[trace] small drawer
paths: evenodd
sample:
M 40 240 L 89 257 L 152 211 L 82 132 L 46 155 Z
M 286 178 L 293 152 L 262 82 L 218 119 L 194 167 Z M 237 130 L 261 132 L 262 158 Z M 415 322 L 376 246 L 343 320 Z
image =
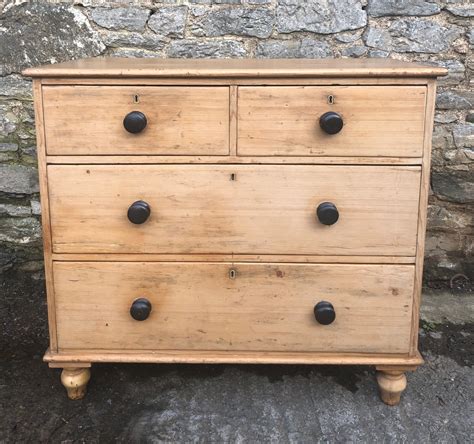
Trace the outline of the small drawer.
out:
M 392 353 L 408 353 L 410 340 L 414 267 L 407 265 L 355 265 L 190 263 L 56 262 L 54 266 L 54 281 L 58 344 L 60 351 L 76 349 L 87 350 L 203 350 Z
M 43 86 L 44 119 L 47 154 L 52 155 L 229 155 L 229 87 L 184 87 L 98 86 Z
M 415 256 L 419 195 L 420 167 L 265 165 L 49 165 L 48 170 L 50 209 L 53 249 L 57 253 L 151 253 L 204 254 L 208 253 L 343 255 L 390 255 Z
M 424 122 L 426 95 L 426 86 L 294 86 L 286 87 L 277 87 L 239 87 L 238 100 L 238 154 L 242 156 L 327 156 L 418 157 L 422 155 L 424 135 Z

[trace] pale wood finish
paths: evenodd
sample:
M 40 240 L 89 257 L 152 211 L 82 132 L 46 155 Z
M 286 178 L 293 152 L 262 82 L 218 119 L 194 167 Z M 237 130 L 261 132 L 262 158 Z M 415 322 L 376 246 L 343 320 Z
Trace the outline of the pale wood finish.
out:
M 306 263 L 351 263 L 374 264 L 415 264 L 415 256 L 341 256 L 307 255 L 277 255 L 273 254 L 269 255 L 243 254 L 179 254 L 122 254 L 118 253 L 106 254 L 102 253 L 98 254 L 89 253 L 83 254 L 53 253 L 52 258 L 56 261 L 92 261 L 96 262 L 111 261 L 140 262 L 201 262 L 205 261 L 210 262 L 257 262 Z
M 154 350 L 140 351 L 127 350 L 109 351 L 76 350 L 68 352 L 53 353 L 48 349 L 44 357 L 44 361 L 59 366 L 63 363 L 76 363 L 80 364 L 116 362 L 123 363 L 180 363 L 203 364 L 221 364 L 225 363 L 242 364 L 278 364 L 333 365 L 387 365 L 407 367 L 412 370 L 423 363 L 423 359 L 419 353 L 413 357 L 402 354 L 379 354 L 369 353 L 345 354 L 341 353 L 281 352 L 270 352 L 260 351 L 256 352 L 242 351 L 235 352 L 231 351 L 175 350 L 158 351 Z
M 297 164 L 320 165 L 328 164 L 335 165 L 405 165 L 409 166 L 422 164 L 422 157 L 354 157 L 302 156 L 281 157 L 273 156 L 243 157 L 230 155 L 228 156 L 149 156 L 145 155 L 135 156 L 95 156 L 91 155 L 79 156 L 47 156 L 47 164 L 64 164 L 68 165 L 85 164 L 195 164 L 279 164 L 295 165 Z
M 91 362 L 67 362 L 65 361 L 61 362 L 57 362 L 53 361 L 48 363 L 49 368 L 90 368 L 91 366 Z M 50 353 L 48 349 L 47 353 Z
M 183 77 L 187 79 L 195 77 L 276 77 L 280 78 L 323 77 L 337 78 L 342 77 L 433 77 L 446 74 L 447 70 L 438 66 L 423 65 L 390 59 L 278 59 L 274 60 L 264 59 L 197 59 L 193 60 L 173 59 L 157 59 L 103 58 L 97 57 L 26 69 L 22 73 L 27 76 L 56 77 L 121 77 Z
M 235 158 L 237 154 L 237 127 L 238 123 L 237 119 L 238 115 L 238 87 L 234 85 L 229 87 L 229 157 Z
M 418 327 L 420 311 L 422 286 L 426 228 L 427 224 L 427 210 L 430 187 L 431 148 L 436 96 L 436 83 L 434 80 L 429 83 L 428 87 L 426 105 L 426 114 L 424 134 L 422 174 L 420 184 L 420 196 L 418 214 L 418 220 L 416 250 L 415 284 L 414 293 L 411 341 L 411 354 L 417 353 L 418 347 Z
M 68 263 L 54 262 L 59 351 L 74 349 L 191 350 L 343 352 L 408 353 L 409 346 L 414 266 L 401 265 L 321 265 L 189 263 Z M 336 320 L 330 325 L 323 326 L 314 321 L 313 306 L 321 300 L 328 300 L 335 306 Z M 144 322 L 133 321 L 129 313 L 132 302 L 139 297 L 147 298 L 153 307 L 150 317 Z M 229 277 L 230 269 L 237 271 L 234 280 Z
M 231 86 L 247 86 L 251 85 L 256 86 L 267 86 L 271 85 L 276 86 L 329 85 L 335 85 L 334 79 L 328 78 L 283 78 L 261 77 L 253 78 L 217 77 L 198 77 L 192 78 L 168 77 L 146 78 L 141 77 L 137 78 L 89 78 L 85 77 L 75 78 L 63 78 L 53 77 L 51 78 L 42 78 L 42 85 L 107 85 L 158 86 L 167 85 L 178 86 L 182 85 L 191 86 L 208 86 L 212 85 Z M 421 77 L 400 78 L 380 77 L 352 78 L 337 78 L 337 85 L 403 85 L 407 86 L 420 85 L 426 85 L 430 79 Z
M 376 377 L 380 392 L 380 397 L 384 403 L 390 406 L 394 406 L 399 404 L 401 395 L 407 385 L 406 377 L 403 371 L 397 370 L 387 370 L 383 371 L 377 371 Z
M 112 154 L 133 155 L 151 154 L 184 155 L 227 155 L 229 151 L 229 87 L 142 87 L 112 86 L 108 87 L 92 86 L 44 86 L 43 90 L 44 112 L 47 151 L 49 155 L 59 154 L 66 155 Z M 124 129 L 123 120 L 130 111 L 139 111 L 145 114 L 148 122 L 146 128 L 138 134 L 131 134 Z M 134 95 L 138 95 L 139 103 L 134 103 Z
M 52 351 L 57 351 L 57 342 L 55 301 L 54 288 L 53 284 L 54 280 L 52 268 L 52 245 L 48 188 L 48 182 L 44 127 L 43 102 L 41 80 L 33 79 L 33 91 L 35 103 L 35 116 L 36 138 L 40 194 L 42 230 L 43 247 L 44 255 L 44 263 L 48 312 L 48 323 L 50 343 L 50 347 Z
M 303 60 L 143 60 L 98 58 L 28 69 L 24 74 L 41 77 L 33 82 L 37 133 L 50 343 L 45 359 L 51 367 L 63 368 L 62 380 L 72 399 L 84 396 L 92 362 L 259 363 L 376 365 L 382 401 L 395 406 L 406 384 L 405 371 L 413 370 L 424 361 L 416 348 L 421 288 L 436 77 L 448 72 L 443 68 L 385 59 Z M 143 226 L 133 226 L 126 218 L 127 207 L 138 198 L 151 202 L 153 216 Z M 330 109 L 342 113 L 345 125 L 341 134 L 326 137 L 318 127 L 319 116 Z M 323 227 L 315 219 L 315 208 L 322 201 L 334 201 L 342 214 L 336 226 Z M 336 321 L 328 327 L 316 324 L 312 312 L 315 303 L 325 298 L 336 306 Z M 121 124 L 126 113 L 134 110 L 145 112 L 149 123 L 143 134 L 128 135 Z M 131 302 L 138 296 L 146 296 L 154 303 L 150 320 L 134 322 L 128 313 Z M 335 95 L 335 105 L 327 105 L 328 94 Z M 237 272 L 236 279 L 229 279 L 230 268 Z
M 52 210 L 53 249 L 55 253 L 171 253 L 178 254 L 215 253 L 353 255 L 414 255 L 415 249 L 420 169 L 416 167 L 266 166 L 149 165 L 131 166 L 55 166 L 48 166 L 50 202 Z M 129 205 L 138 200 L 145 200 L 151 207 L 151 217 L 142 225 L 131 224 L 126 216 Z M 317 206 L 324 201 L 334 202 L 340 213 L 339 221 L 331 227 L 320 224 L 315 215 Z
M 315 87 L 311 86 L 285 87 L 239 87 L 238 155 L 245 156 L 381 156 L 418 157 L 422 155 L 426 87 L 368 86 L 343 86 Z M 319 127 L 319 117 L 330 110 L 342 115 L 344 123 L 343 129 L 338 134 L 328 135 Z M 328 95 L 332 95 L 335 101 L 332 105 L 328 103 Z
M 89 368 L 79 367 L 75 368 L 67 367 L 62 370 L 61 376 L 61 381 L 64 387 L 66 388 L 69 399 L 74 400 L 78 400 L 84 398 L 86 392 L 87 384 L 90 379 L 90 372 Z

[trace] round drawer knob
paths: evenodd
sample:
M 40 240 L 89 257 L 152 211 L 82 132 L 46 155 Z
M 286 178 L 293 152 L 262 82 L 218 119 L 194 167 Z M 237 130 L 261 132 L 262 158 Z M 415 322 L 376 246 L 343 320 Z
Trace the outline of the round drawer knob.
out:
M 339 217 L 339 213 L 336 206 L 330 202 L 323 202 L 318 206 L 316 211 L 318 219 L 321 224 L 328 225 L 333 225 L 338 221 Z
M 147 202 L 141 201 L 136 201 L 128 208 L 127 216 L 130 221 L 135 224 L 141 224 L 145 222 L 149 217 L 151 213 L 151 209 Z
M 323 325 L 328 325 L 332 323 L 335 319 L 336 315 L 333 305 L 329 302 L 325 301 L 321 301 L 315 305 L 314 310 L 314 315 L 317 322 Z
M 147 319 L 151 313 L 152 307 L 151 303 L 147 299 L 143 298 L 137 298 L 132 304 L 130 308 L 130 314 L 132 318 L 138 321 L 143 321 Z
M 332 135 L 337 133 L 341 131 L 343 127 L 343 119 L 338 113 L 334 112 L 326 112 L 321 116 L 319 121 L 321 129 L 328 134 Z
M 123 121 L 124 128 L 131 133 L 138 133 L 142 131 L 146 127 L 147 123 L 147 119 L 145 115 L 141 112 L 137 111 L 132 111 L 126 115 Z

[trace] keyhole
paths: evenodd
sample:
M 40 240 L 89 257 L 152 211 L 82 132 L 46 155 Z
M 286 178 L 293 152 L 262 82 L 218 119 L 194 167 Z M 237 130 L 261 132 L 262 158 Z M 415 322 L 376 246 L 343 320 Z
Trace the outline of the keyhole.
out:
M 139 96 L 138 94 L 134 94 L 133 97 L 133 103 L 137 103 L 135 104 L 139 103 Z
M 236 173 L 231 173 L 230 176 L 230 180 L 232 181 L 236 181 Z
M 331 105 L 335 103 L 335 99 L 333 95 L 328 95 L 327 98 L 327 103 Z
M 229 277 L 230 279 L 234 279 L 236 278 L 236 274 L 237 274 L 235 269 L 230 269 L 229 272 Z

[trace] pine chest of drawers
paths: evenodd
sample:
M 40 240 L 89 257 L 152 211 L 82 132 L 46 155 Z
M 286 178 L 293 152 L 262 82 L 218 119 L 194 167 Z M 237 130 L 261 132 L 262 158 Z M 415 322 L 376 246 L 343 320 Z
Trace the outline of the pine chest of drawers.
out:
M 82 397 L 94 362 L 132 362 L 354 364 L 375 365 L 383 402 L 396 405 L 406 384 L 405 371 L 414 369 L 423 361 L 416 347 L 429 177 L 429 163 L 436 76 L 445 74 L 443 69 L 387 60 L 153 60 L 91 59 L 26 70 L 34 82 L 50 336 L 50 347 L 44 358 L 50 366 L 63 368 L 61 379 L 72 399 Z

